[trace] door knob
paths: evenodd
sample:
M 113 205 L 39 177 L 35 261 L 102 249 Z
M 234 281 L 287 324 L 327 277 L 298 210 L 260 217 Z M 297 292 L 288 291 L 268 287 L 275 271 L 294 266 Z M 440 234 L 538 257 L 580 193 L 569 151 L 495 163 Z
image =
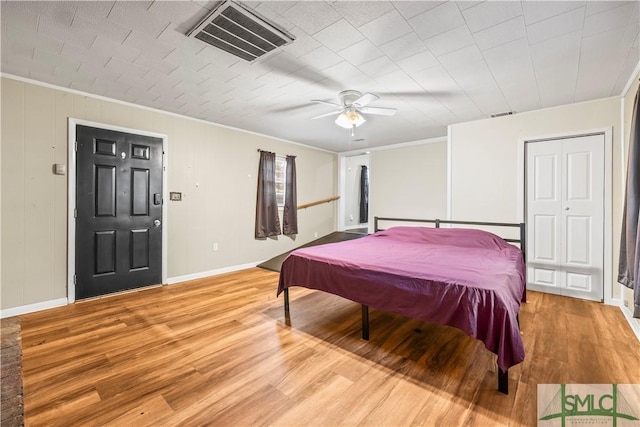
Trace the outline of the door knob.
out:
M 159 219 L 155 219 L 157 220 L 154 220 L 154 225 L 157 227 L 161 225 L 161 221 Z
M 570 208 L 569 207 L 565 207 L 564 210 L 569 210 Z

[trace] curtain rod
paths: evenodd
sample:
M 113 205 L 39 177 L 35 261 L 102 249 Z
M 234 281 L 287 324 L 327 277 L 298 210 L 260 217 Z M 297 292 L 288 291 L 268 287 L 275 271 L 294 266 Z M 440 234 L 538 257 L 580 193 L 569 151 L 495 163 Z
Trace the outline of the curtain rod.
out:
M 257 151 L 258 153 L 263 152 L 268 152 L 270 151 L 259 149 L 258 147 Z M 283 155 L 286 156 L 292 157 L 296 158 L 298 156 L 288 155 Z M 276 154 L 276 155 L 278 154 L 274 153 L 272 154 Z

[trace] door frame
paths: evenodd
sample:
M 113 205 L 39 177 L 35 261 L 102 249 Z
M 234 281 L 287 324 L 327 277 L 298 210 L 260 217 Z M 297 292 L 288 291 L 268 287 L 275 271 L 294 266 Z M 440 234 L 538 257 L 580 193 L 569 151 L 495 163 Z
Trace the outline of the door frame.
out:
M 344 220 L 344 215 L 346 210 L 345 206 L 346 190 L 346 160 L 350 155 L 341 152 L 338 156 L 338 193 L 339 197 L 337 205 L 337 231 L 346 231 L 347 226 Z M 356 155 L 358 154 L 351 154 Z
M 610 305 L 617 305 L 617 299 L 613 297 L 612 276 L 612 161 L 612 145 L 613 126 L 600 128 L 577 131 L 564 132 L 519 138 L 518 143 L 518 178 L 517 187 L 518 191 L 517 204 L 518 217 L 524 222 L 526 218 L 526 167 L 525 144 L 531 142 L 553 140 L 594 135 L 604 135 L 604 198 L 603 203 L 604 215 L 603 280 L 603 295 L 604 303 Z
M 80 125 L 99 128 L 114 131 L 153 137 L 162 139 L 162 148 L 163 152 L 162 169 L 163 173 L 162 182 L 163 190 L 162 221 L 163 225 L 162 242 L 162 284 L 167 284 L 168 232 L 168 189 L 167 182 L 168 136 L 163 134 L 84 120 L 68 117 L 68 160 L 67 164 L 68 186 L 68 222 L 67 267 L 67 295 L 68 303 L 76 302 L 76 294 L 75 278 L 76 270 L 76 221 L 74 213 L 76 208 L 76 153 L 75 149 L 76 137 L 76 126 Z
M 338 183 L 339 193 L 338 206 L 337 231 L 347 231 L 351 229 L 364 228 L 361 226 L 347 226 L 345 219 L 346 205 L 347 201 L 346 196 L 346 172 L 347 160 L 351 157 L 362 156 L 367 155 L 369 159 L 368 165 L 369 175 L 369 212 L 371 212 L 370 208 L 371 194 L 371 182 L 370 178 L 371 166 L 371 152 L 368 151 L 364 152 L 356 152 L 340 153 L 338 157 L 338 168 L 339 166 Z M 370 220 L 367 223 L 367 228 L 371 233 Z

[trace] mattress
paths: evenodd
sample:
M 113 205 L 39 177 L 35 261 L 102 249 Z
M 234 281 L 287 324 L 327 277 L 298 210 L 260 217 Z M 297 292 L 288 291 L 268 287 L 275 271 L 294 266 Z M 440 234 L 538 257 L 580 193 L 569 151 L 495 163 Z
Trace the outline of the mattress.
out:
M 504 371 L 524 360 L 524 348 L 519 329 L 518 315 L 525 288 L 525 268 L 521 250 L 493 234 L 482 230 L 420 227 L 394 227 L 359 239 L 299 249 L 292 252 L 283 263 L 279 279 L 278 294 L 292 286 L 299 286 L 331 293 L 370 307 L 416 319 L 455 327 L 483 342 L 486 348 L 497 355 L 498 366 Z

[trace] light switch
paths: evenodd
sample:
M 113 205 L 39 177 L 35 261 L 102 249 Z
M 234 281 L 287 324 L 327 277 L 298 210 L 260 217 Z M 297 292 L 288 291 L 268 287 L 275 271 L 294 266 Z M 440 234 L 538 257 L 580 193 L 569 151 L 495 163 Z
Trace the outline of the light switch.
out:
M 57 175 L 66 175 L 66 165 L 64 164 L 54 164 L 54 174 Z

